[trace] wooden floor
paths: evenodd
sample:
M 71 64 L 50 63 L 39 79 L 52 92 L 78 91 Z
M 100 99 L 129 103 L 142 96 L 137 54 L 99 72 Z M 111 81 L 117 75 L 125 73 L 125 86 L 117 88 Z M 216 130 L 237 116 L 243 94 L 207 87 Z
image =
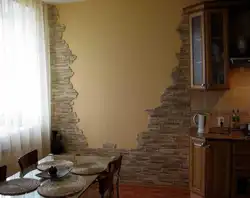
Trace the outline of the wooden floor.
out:
M 189 198 L 189 191 L 185 189 L 173 187 L 163 187 L 157 186 L 157 187 L 133 185 L 127 185 L 124 184 L 120 185 L 120 198 Z M 96 186 L 92 186 L 86 193 L 83 197 L 84 198 L 98 198 L 100 197 L 98 193 L 98 187 Z M 116 198 L 116 196 L 113 197 Z

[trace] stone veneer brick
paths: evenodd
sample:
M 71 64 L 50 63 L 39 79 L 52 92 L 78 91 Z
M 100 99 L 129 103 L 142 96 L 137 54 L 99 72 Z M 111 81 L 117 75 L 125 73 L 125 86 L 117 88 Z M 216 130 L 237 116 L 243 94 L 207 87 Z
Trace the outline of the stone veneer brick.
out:
M 78 95 L 77 91 L 74 89 L 70 79 L 74 74 L 70 66 L 75 60 L 77 57 L 73 55 L 67 43 L 62 37 L 66 27 L 58 22 L 58 12 L 55 6 L 49 6 L 48 10 L 49 16 L 48 16 L 50 31 L 50 48 L 51 70 L 51 86 L 52 90 L 51 92 L 52 100 L 51 98 L 52 118 L 52 130 L 58 130 L 62 133 L 66 146 L 66 150 L 74 150 L 77 148 L 82 148 L 87 147 L 87 142 L 82 130 L 77 126 L 79 120 L 75 112 L 73 112 L 73 101 Z
M 57 129 L 61 131 L 65 140 L 67 151 L 73 153 L 83 153 L 86 155 L 93 155 L 109 156 L 116 155 L 120 153 L 124 155 L 121 177 L 123 182 L 138 182 L 146 184 L 174 185 L 187 186 L 188 182 L 188 149 L 189 145 L 187 136 L 190 125 L 190 118 L 191 112 L 190 108 L 189 77 L 189 42 L 188 17 L 184 16 L 178 29 L 182 43 L 180 51 L 177 55 L 180 64 L 172 71 L 173 84 L 165 90 L 161 98 L 161 105 L 154 109 L 148 111 L 149 115 L 148 130 L 137 135 L 137 148 L 129 150 L 109 148 L 110 149 L 103 148 L 95 149 L 87 147 L 87 141 L 82 131 L 78 128 L 77 124 L 79 120 L 77 116 L 73 111 L 73 100 L 77 97 L 77 93 L 69 79 L 74 75 L 70 67 L 76 58 L 70 50 L 68 45 L 62 38 L 65 26 L 58 22 L 58 12 L 54 5 L 49 7 L 49 17 L 51 49 L 52 94 L 52 128 Z

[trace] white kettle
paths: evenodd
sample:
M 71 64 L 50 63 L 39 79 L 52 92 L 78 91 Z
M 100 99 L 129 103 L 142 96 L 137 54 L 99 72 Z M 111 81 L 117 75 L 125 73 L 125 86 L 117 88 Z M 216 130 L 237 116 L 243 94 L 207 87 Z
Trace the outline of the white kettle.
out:
M 205 129 L 206 119 L 206 115 L 204 114 L 197 114 L 193 116 L 193 122 L 196 126 L 197 128 L 198 126 L 198 133 L 204 133 Z

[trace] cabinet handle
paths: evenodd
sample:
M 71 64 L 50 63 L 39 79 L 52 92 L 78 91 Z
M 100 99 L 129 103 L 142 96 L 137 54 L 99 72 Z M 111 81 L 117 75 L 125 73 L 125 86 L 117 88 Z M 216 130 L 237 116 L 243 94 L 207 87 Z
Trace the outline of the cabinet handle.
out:
M 194 143 L 194 146 L 206 148 L 210 148 L 210 145 L 209 144 L 205 144 L 204 142 L 202 143 L 198 144 L 200 143 Z
M 205 148 L 210 148 L 210 147 L 209 143 L 208 145 L 202 146 Z
M 202 147 L 206 144 L 204 142 L 202 143 L 198 144 L 200 143 L 194 143 L 194 146 L 201 147 Z

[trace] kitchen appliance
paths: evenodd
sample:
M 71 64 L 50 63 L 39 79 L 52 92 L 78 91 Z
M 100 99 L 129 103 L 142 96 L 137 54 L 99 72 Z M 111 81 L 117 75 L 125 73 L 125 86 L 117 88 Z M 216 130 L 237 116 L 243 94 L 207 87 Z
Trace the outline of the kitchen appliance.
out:
M 198 126 L 198 131 L 196 132 L 200 133 L 204 133 L 205 129 L 206 119 L 206 115 L 204 114 L 197 114 L 193 116 L 193 122 L 196 126 L 197 128 Z

